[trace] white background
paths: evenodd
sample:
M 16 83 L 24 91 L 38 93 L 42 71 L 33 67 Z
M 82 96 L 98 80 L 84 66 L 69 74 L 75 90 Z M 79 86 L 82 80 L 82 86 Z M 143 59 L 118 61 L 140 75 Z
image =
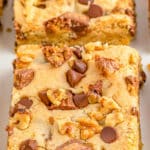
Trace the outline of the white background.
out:
M 14 50 L 14 34 L 13 30 L 11 33 L 6 32 L 6 29 L 9 28 L 13 29 L 12 20 L 13 19 L 12 12 L 12 0 L 8 0 L 9 2 L 6 8 L 5 9 L 4 14 L 2 18 L 3 26 L 4 24 L 3 32 L 0 33 L 0 150 L 6 150 L 7 140 L 7 134 L 5 131 L 6 126 L 8 122 L 8 115 L 10 103 L 11 96 L 12 82 L 13 77 L 12 74 L 12 62 L 15 57 Z M 144 144 L 144 146 L 143 150 L 150 150 L 150 76 L 150 71 L 148 71 L 146 67 L 149 62 L 150 64 L 150 30 L 148 27 L 148 0 L 136 0 L 137 10 L 137 17 L 138 29 L 136 39 L 132 42 L 131 46 L 137 49 L 141 55 L 143 60 L 143 66 L 145 71 L 147 75 L 147 81 L 144 87 L 141 92 L 141 120 L 142 136 L 142 140 Z

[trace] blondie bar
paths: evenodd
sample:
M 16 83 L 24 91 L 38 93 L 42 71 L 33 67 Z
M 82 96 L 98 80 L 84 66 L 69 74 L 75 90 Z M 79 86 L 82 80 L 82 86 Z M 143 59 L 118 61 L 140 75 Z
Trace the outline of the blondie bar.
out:
M 79 44 L 83 44 L 88 42 L 95 41 L 99 40 L 105 43 L 106 42 L 112 44 L 128 44 L 135 35 L 136 25 L 135 19 L 134 0 L 73 0 L 14 0 L 14 7 L 15 17 L 14 22 L 16 31 L 17 45 L 24 44 L 37 44 L 41 43 L 52 44 L 62 44 L 64 43 L 70 45 Z
M 14 62 L 14 83 L 10 113 L 10 119 L 8 127 L 8 150 L 86 150 L 141 150 L 139 111 L 139 86 L 142 81 L 140 76 L 141 72 L 141 68 L 140 57 L 138 53 L 135 49 L 125 46 L 113 46 L 103 45 L 99 42 L 85 44 L 84 46 L 52 46 L 48 45 L 44 46 L 34 45 L 23 45 L 18 47 L 17 53 L 18 57 Z

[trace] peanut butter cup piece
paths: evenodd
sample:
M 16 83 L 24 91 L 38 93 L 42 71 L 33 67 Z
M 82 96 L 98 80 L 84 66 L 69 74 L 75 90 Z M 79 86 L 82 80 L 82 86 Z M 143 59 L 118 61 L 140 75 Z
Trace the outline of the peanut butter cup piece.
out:
M 85 143 L 83 143 L 83 142 L 79 140 L 74 139 L 69 141 L 68 141 L 65 143 L 57 147 L 56 150 L 93 150 L 93 148 L 89 145 Z
M 29 85 L 33 79 L 34 77 L 34 70 L 30 69 L 19 69 L 21 70 L 16 70 L 15 73 L 15 77 L 14 81 L 15 79 L 14 86 L 19 90 L 20 90 L 25 87 Z

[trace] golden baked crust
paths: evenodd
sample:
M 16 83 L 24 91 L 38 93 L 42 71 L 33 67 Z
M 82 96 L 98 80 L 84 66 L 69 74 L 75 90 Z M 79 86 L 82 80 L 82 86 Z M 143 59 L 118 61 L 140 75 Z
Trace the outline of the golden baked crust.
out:
M 126 46 L 113 46 L 103 45 L 99 42 L 89 43 L 83 46 L 79 46 L 69 47 L 65 46 L 61 47 L 48 45 L 44 46 L 34 45 L 25 45 L 18 47 L 17 53 L 18 57 L 14 62 L 14 86 L 12 95 L 12 99 L 10 115 L 10 119 L 8 127 L 8 150 L 21 150 L 27 148 L 34 150 L 104 150 L 140 150 L 141 143 L 140 139 L 139 120 L 139 96 L 140 74 L 140 56 L 136 50 Z
M 55 43 L 53 44 L 68 43 L 69 45 L 78 44 L 83 44 L 89 42 L 100 40 L 105 43 L 105 42 L 113 44 L 128 44 L 134 36 L 136 27 L 135 16 L 134 4 L 133 0 L 123 0 L 125 1 L 117 0 L 99 0 L 89 1 L 89 4 L 86 5 L 82 2 L 86 2 L 88 0 L 53 0 L 49 1 L 33 0 L 15 0 L 14 4 L 15 20 L 15 27 L 17 35 L 17 44 L 22 44 L 26 43 L 30 44 L 47 43 Z

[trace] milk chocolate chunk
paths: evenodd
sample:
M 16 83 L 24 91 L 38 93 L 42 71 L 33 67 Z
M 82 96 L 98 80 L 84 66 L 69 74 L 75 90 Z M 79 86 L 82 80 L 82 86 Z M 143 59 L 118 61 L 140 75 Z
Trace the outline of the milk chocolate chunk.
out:
M 115 142 L 117 140 L 118 136 L 116 130 L 112 127 L 104 127 L 101 132 L 101 136 L 100 134 L 102 140 L 106 143 L 110 144 L 111 143 Z
M 67 80 L 71 87 L 75 87 L 82 79 L 82 78 L 86 76 L 82 74 L 75 71 L 76 70 L 69 69 L 71 70 L 68 70 L 66 74 Z
M 76 94 L 73 96 L 73 100 L 76 106 L 80 108 L 86 107 L 88 104 L 88 98 L 87 94 L 86 94 L 82 92 L 83 93 Z
M 89 9 L 88 12 L 88 16 L 91 18 L 95 18 L 103 16 L 103 10 L 101 6 L 100 8 L 100 6 L 95 4 L 91 4 Z
M 87 65 L 84 61 L 80 60 L 76 60 L 75 59 L 74 64 L 72 68 L 78 72 L 83 74 L 84 73 L 87 71 Z

